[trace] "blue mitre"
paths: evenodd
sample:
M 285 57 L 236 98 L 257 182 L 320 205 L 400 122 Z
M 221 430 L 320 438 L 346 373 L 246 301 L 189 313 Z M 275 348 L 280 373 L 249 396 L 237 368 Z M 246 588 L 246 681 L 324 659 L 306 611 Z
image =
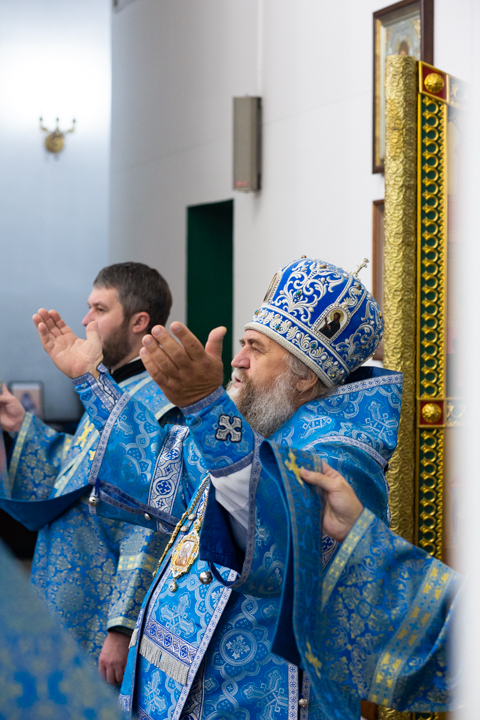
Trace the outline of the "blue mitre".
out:
M 370 293 L 354 274 L 349 273 L 334 265 L 317 259 L 302 258 L 291 263 L 278 271 L 272 281 L 260 309 L 256 311 L 252 321 L 244 328 L 259 331 L 279 343 L 314 371 L 327 387 L 337 386 L 352 372 L 373 355 L 381 340 L 383 332 L 383 320 L 380 308 Z

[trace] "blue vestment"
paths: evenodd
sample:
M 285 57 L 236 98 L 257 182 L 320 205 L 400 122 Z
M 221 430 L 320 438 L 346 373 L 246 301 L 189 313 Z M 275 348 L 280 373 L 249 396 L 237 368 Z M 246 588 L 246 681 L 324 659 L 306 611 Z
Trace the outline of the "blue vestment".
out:
M 62 629 L 50 614 L 29 583 L 24 570 L 10 555 L 7 549 L 0 542 L 0 720 L 38 720 L 42 718 L 55 720 L 120 720 L 121 714 L 118 708 L 114 691 L 98 678 L 98 673 L 70 635 Z
M 455 680 L 449 671 L 447 642 L 450 638 L 459 579 L 455 572 L 425 552 L 393 533 L 366 507 L 325 572 L 323 567 L 320 535 L 322 495 L 302 480 L 296 471 L 299 466 L 321 471 L 319 456 L 297 450 L 287 452 L 286 448 L 265 442 L 260 453 L 263 470 L 256 494 L 256 505 L 262 507 L 275 490 L 281 500 L 277 509 L 275 522 L 270 522 L 273 541 L 282 552 L 286 570 L 278 589 L 281 606 L 272 649 L 309 672 L 316 698 L 321 701 L 330 720 L 355 720 L 350 699 L 355 695 L 380 705 L 403 711 L 440 712 L 452 709 Z M 262 565 L 255 562 L 245 583 L 261 592 Z
M 262 472 L 258 453 L 262 440 L 250 428 L 222 388 L 190 408 L 183 408 L 188 428 L 170 425 L 160 429 L 148 412 L 140 415 L 135 398 L 125 401 L 121 390 L 103 373 L 96 382 L 91 375 L 74 381 L 87 412 L 102 436 L 94 473 L 90 479 L 99 502 L 97 513 L 142 523 L 138 510 L 150 509 L 166 539 L 183 513 L 182 531 L 157 572 L 144 602 L 134 631 L 121 696 L 123 708 L 136 711 L 140 718 L 234 718 L 239 720 L 306 717 L 327 720 L 328 714 L 311 692 L 308 674 L 299 677 L 298 667 L 272 652 L 280 606 L 280 593 L 285 572 L 286 541 L 274 542 L 282 508 L 278 493 L 273 487 L 263 503 L 257 503 L 257 488 Z M 351 482 L 364 505 L 383 520 L 387 520 L 387 491 L 384 470 L 395 447 L 401 403 L 401 375 L 364 368 L 326 399 L 317 399 L 301 407 L 273 437 L 285 448 L 309 448 L 324 457 Z M 215 500 L 214 486 L 195 497 L 204 478 L 230 474 L 251 464 L 249 523 L 245 554 L 234 544 L 226 512 Z M 198 520 L 206 503 L 199 553 L 188 572 L 172 583 L 170 558 Z M 323 562 L 329 564 L 338 549 L 334 540 L 323 538 Z M 359 700 L 355 697 L 347 697 L 352 716 L 359 716 Z M 214 577 L 204 584 L 201 575 L 211 567 Z
M 39 593 L 74 636 L 94 658 L 98 657 L 108 629 L 122 627 L 130 631 L 134 628 L 144 595 L 150 583 L 152 571 L 162 550 L 162 539 L 151 522 L 145 529 L 115 520 L 99 518 L 90 512 L 87 497 L 88 481 L 99 443 L 99 434 L 85 413 L 74 436 L 58 433 L 27 412 L 15 442 L 8 475 L 0 484 L 0 506 L 32 529 L 40 529 L 32 569 L 32 581 Z M 122 383 L 124 394 L 135 396 L 139 414 L 147 403 L 155 422 L 173 407 L 144 370 Z
M 9 551 L 0 542 L 0 720 L 37 720 L 42 717 L 52 720 L 64 720 L 66 716 L 74 720 L 120 720 L 114 692 L 99 679 L 98 675 L 73 639 L 57 624 L 29 584 L 23 569 L 10 555 Z M 3 437 L 0 432 L 0 483 L 7 483 L 7 465 Z

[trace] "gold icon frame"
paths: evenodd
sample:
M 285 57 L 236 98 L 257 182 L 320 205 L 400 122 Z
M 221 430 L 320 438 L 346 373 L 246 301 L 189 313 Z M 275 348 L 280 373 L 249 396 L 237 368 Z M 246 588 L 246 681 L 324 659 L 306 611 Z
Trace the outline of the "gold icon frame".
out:
M 387 58 L 385 85 L 386 108 L 384 293 L 385 311 L 384 366 L 404 373 L 404 391 L 398 445 L 387 476 L 391 489 L 392 529 L 443 561 L 449 541 L 447 489 L 445 447 L 450 429 L 461 425 L 463 403 L 457 398 L 447 396 L 447 281 L 448 277 L 447 244 L 450 229 L 447 223 L 448 198 L 448 142 L 447 124 L 450 111 L 465 111 L 468 94 L 463 83 L 441 70 L 411 57 L 393 56 Z M 380 719 L 405 720 L 413 716 L 386 708 L 379 708 Z M 412 717 L 438 720 L 442 715 L 425 712 Z

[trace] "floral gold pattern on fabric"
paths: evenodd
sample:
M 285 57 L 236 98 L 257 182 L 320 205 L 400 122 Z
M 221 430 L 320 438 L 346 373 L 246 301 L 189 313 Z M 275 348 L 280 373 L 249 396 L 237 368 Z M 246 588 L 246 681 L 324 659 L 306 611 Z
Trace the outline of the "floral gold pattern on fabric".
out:
M 340 689 L 346 688 L 385 709 L 380 711 L 380 717 L 398 720 L 410 717 L 400 713 L 411 712 L 444 712 L 452 702 L 451 683 L 447 677 L 448 655 L 447 648 L 456 609 L 454 604 L 462 581 L 456 573 L 420 548 L 411 545 L 393 533 L 366 508 L 352 529 L 356 541 L 342 548 L 324 577 L 322 592 L 322 613 L 319 621 L 312 615 L 309 619 L 311 630 L 306 653 L 298 642 L 298 647 L 307 664 L 312 657 L 321 663 L 319 673 L 311 672 L 310 677 L 316 695 L 335 704 L 324 714 L 332 719 L 352 717 L 341 707 L 342 697 L 336 698 L 331 683 L 337 683 Z M 298 564 L 302 573 L 302 560 L 309 571 L 303 573 L 305 594 L 311 595 L 315 588 L 309 577 L 314 566 L 307 557 L 301 555 Z M 325 598 L 325 583 L 329 584 L 329 595 Z M 395 708 L 399 713 L 394 713 L 386 707 Z M 339 573 L 334 565 L 341 565 Z
M 385 210 L 385 237 L 384 306 L 385 322 L 384 345 L 384 366 L 403 373 L 403 397 L 397 449 L 392 458 L 387 476 L 390 487 L 390 505 L 392 516 L 391 529 L 409 541 L 413 541 L 414 532 L 415 422 L 415 360 L 416 348 L 415 325 L 416 254 L 415 221 L 416 191 L 416 61 L 413 57 L 391 56 L 386 59 L 386 75 L 385 82 L 386 104 Z
M 444 427 L 426 428 L 425 425 L 444 424 L 443 413 L 439 417 L 445 396 L 445 326 L 446 318 L 445 299 L 446 277 L 446 185 L 445 178 L 446 156 L 446 128 L 447 104 L 426 94 L 418 94 L 418 280 L 418 346 L 417 369 L 420 425 L 418 439 L 418 521 L 417 540 L 419 545 L 439 559 L 443 553 L 443 491 Z M 428 74 L 424 82 L 428 92 L 427 80 Z M 426 71 L 420 66 L 421 73 Z

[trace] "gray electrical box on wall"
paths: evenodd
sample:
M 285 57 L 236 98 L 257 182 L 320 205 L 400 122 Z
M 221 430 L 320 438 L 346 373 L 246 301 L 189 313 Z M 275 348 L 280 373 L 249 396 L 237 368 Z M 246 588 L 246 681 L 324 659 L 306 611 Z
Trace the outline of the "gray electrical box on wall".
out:
M 261 111 L 261 97 L 246 97 L 233 97 L 233 189 L 247 192 L 260 190 L 261 186 L 261 130 L 262 126 Z

